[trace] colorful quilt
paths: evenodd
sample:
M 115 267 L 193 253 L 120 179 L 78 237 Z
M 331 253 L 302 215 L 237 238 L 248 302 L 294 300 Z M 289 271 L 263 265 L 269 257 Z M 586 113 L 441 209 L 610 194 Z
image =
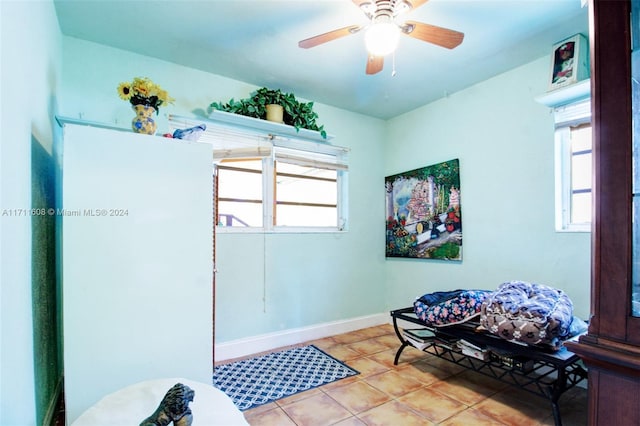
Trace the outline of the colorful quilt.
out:
M 487 290 L 455 290 L 450 292 L 439 292 L 426 294 L 417 299 L 414 303 L 414 311 L 418 317 L 428 325 L 435 326 L 446 326 L 465 322 L 480 315 L 482 303 L 491 292 Z
M 573 316 L 573 305 L 567 294 L 560 290 L 545 285 L 520 281 L 509 281 L 500 285 L 497 290 L 489 295 L 482 304 L 480 320 L 481 325 L 490 332 L 506 340 L 535 345 L 544 344 L 555 348 L 559 348 L 561 341 L 569 337 Z

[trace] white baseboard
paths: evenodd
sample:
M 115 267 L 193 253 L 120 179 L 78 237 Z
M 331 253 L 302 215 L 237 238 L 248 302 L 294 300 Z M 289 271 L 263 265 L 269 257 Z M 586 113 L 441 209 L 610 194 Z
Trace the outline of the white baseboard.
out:
M 390 319 L 388 312 L 372 315 L 325 323 L 271 333 L 215 344 L 215 362 L 237 358 L 282 347 L 301 343 L 330 336 L 389 323 Z

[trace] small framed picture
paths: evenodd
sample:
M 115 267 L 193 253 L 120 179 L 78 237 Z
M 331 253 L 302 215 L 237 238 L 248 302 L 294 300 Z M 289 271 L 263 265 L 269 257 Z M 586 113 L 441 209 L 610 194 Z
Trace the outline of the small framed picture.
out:
M 585 37 L 581 34 L 577 34 L 554 45 L 551 60 L 550 84 L 549 89 L 550 91 L 576 83 L 589 77 L 588 43 Z

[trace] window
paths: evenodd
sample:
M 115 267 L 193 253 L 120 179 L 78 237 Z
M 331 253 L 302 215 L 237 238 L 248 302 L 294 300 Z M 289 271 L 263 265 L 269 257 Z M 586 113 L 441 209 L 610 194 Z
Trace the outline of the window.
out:
M 217 185 L 217 228 L 223 232 L 333 232 L 345 230 L 347 225 L 347 182 L 348 168 L 347 159 L 348 149 L 320 142 L 296 138 L 297 132 L 291 138 L 270 134 L 261 128 L 245 127 L 241 124 L 243 117 L 233 115 L 233 126 L 207 120 L 206 129 L 200 136 L 197 142 L 212 143 Z M 172 130 L 191 127 L 203 123 L 193 119 L 169 115 L 169 125 Z M 256 126 L 256 120 L 252 118 L 249 124 Z
M 220 228 L 234 229 L 239 231 L 259 228 L 269 231 L 343 231 L 346 225 L 345 196 L 347 166 L 344 160 L 344 149 L 307 143 L 303 141 L 281 141 L 273 140 L 273 149 L 269 150 L 269 154 L 261 157 L 235 158 L 233 150 L 227 151 L 216 167 L 218 175 L 218 224 Z
M 344 158 L 346 151 L 340 148 L 315 144 L 308 144 L 303 141 L 290 142 L 273 140 L 273 149 L 269 155 L 259 159 L 233 159 L 233 154 L 228 158 L 222 160 L 218 166 L 219 204 L 219 226 L 230 226 L 238 230 L 242 228 L 262 228 L 268 231 L 340 231 L 346 228 L 346 181 L 348 169 Z M 222 221 L 232 217 L 232 221 Z M 250 213 L 248 205 L 253 206 Z
M 556 204 L 556 231 L 590 232 L 592 208 L 592 137 L 590 99 L 556 108 L 554 112 L 556 129 L 555 134 L 555 148 Z
M 334 155 L 325 153 L 304 151 L 280 146 L 275 146 L 274 181 L 274 202 L 275 208 L 273 220 L 273 225 L 277 227 L 285 226 L 342 228 L 344 224 L 344 219 L 342 211 L 341 194 L 344 189 L 345 174 L 347 170 L 346 164 L 337 162 Z
M 218 182 L 218 226 L 230 226 L 263 227 L 263 193 L 262 189 L 263 171 L 263 162 L 261 158 L 251 159 L 226 160 L 217 166 Z

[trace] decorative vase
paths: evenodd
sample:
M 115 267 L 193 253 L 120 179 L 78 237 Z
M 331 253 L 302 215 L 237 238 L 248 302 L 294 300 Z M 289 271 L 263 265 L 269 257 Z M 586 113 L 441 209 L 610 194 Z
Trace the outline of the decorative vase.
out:
M 283 115 L 284 111 L 282 106 L 277 104 L 269 104 L 265 106 L 266 112 L 266 120 L 279 123 L 283 123 Z
M 156 131 L 157 125 L 152 117 L 156 113 L 156 109 L 154 107 L 147 105 L 139 104 L 137 105 L 133 105 L 133 109 L 136 113 L 136 115 L 132 120 L 132 128 L 134 132 L 144 134 L 154 135 Z

